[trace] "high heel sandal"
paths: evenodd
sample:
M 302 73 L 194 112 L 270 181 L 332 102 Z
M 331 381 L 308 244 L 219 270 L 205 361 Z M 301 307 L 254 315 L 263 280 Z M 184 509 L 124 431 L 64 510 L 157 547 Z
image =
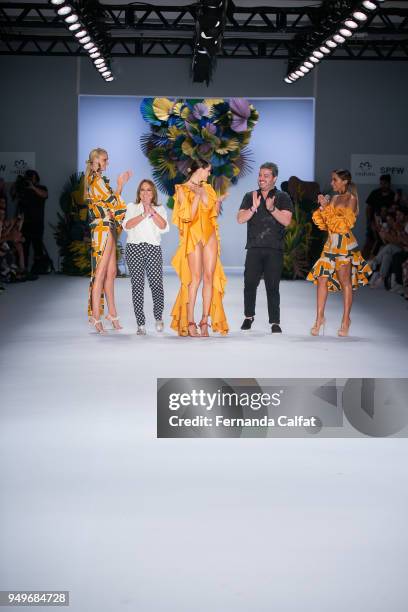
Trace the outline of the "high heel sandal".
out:
M 208 328 L 212 326 L 208 323 L 208 315 L 203 315 L 201 320 L 199 324 L 200 329 L 201 333 L 200 335 L 203 337 L 209 337 Z
M 317 318 L 313 326 L 310 331 L 311 335 L 314 336 L 318 336 L 320 333 L 320 329 L 322 326 L 322 334 L 324 337 L 326 320 L 324 316 L 323 318 L 320 322 L 320 323 L 317 322 Z
M 337 333 L 339 337 L 347 337 L 349 333 L 349 329 L 351 324 L 351 319 L 349 319 L 349 322 L 347 326 L 342 322 L 341 327 L 339 328 Z
M 103 325 L 101 319 L 97 320 L 96 321 L 95 317 L 90 317 L 89 322 L 89 324 L 94 326 L 97 333 L 102 334 L 106 334 L 106 330 L 103 327 Z M 101 325 L 101 328 L 99 329 L 98 330 L 97 325 Z
M 193 337 L 200 337 L 200 334 L 197 333 L 197 326 L 195 322 L 189 322 L 188 325 L 188 336 Z M 195 331 L 195 333 L 191 333 L 190 331 L 190 327 L 193 326 Z
M 111 322 L 112 324 L 113 329 L 118 330 L 123 329 L 121 325 L 120 327 L 120 323 L 116 328 L 114 324 L 114 323 L 119 321 L 119 317 L 117 316 L 115 317 L 109 314 L 106 317 L 105 315 L 105 319 Z

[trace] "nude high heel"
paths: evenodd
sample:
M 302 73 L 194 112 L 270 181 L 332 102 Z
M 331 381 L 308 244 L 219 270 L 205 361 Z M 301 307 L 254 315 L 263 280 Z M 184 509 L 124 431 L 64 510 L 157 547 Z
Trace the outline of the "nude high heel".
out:
M 351 325 L 351 319 L 349 319 L 349 321 L 348 325 L 346 325 L 342 322 L 341 326 L 338 330 L 338 332 L 337 332 L 339 337 L 347 337 L 349 334 L 349 329 Z
M 313 326 L 310 331 L 311 335 L 313 336 L 317 336 L 320 334 L 320 330 L 322 327 L 322 334 L 324 337 L 325 330 L 326 320 L 325 316 L 320 322 L 320 323 L 317 322 L 317 318 Z
M 188 336 L 193 337 L 200 337 L 200 334 L 197 333 L 197 326 L 195 322 L 188 322 Z M 191 328 L 195 329 L 194 330 L 194 333 L 191 333 Z
M 94 326 L 97 333 L 102 334 L 106 334 L 106 330 L 103 327 L 103 325 L 101 319 L 97 320 L 96 318 L 92 316 L 89 320 L 89 323 Z M 97 325 L 100 325 L 101 327 L 102 328 L 98 329 Z
M 208 315 L 203 315 L 201 320 L 199 324 L 200 329 L 201 333 L 200 335 L 203 337 L 209 337 L 208 328 L 212 326 L 208 323 Z
M 113 324 L 116 322 L 119 322 L 119 318 L 118 316 L 114 317 L 112 315 L 108 314 L 105 318 L 107 320 L 111 322 L 112 324 L 113 329 L 118 330 L 123 329 L 121 325 L 119 323 L 117 327 Z

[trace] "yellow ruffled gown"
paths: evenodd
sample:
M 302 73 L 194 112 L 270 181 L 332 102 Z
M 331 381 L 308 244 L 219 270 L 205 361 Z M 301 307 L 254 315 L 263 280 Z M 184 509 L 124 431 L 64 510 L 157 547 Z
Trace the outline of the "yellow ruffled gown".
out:
M 228 331 L 228 325 L 223 306 L 223 298 L 227 280 L 220 259 L 220 239 L 217 218 L 217 197 L 213 188 L 209 184 L 204 184 L 208 197 L 208 204 L 199 201 L 194 218 L 192 218 L 192 204 L 196 194 L 185 185 L 176 185 L 172 222 L 179 228 L 179 246 L 171 262 L 179 277 L 181 285 L 177 298 L 171 312 L 172 319 L 171 326 L 181 336 L 188 336 L 188 317 L 187 313 L 188 297 L 188 287 L 191 281 L 191 275 L 188 260 L 188 254 L 194 251 L 196 245 L 201 241 L 205 245 L 213 232 L 215 232 L 218 248 L 217 257 L 213 280 L 213 291 L 209 314 L 213 331 L 225 335 Z
M 351 230 L 354 226 L 356 221 L 356 214 L 349 208 L 329 204 L 322 210 L 318 209 L 313 213 L 312 220 L 322 230 L 328 232 L 328 236 L 320 257 L 316 262 L 306 278 L 316 284 L 320 276 L 328 276 L 328 291 L 341 291 L 341 285 L 337 273 L 339 266 L 351 263 L 352 289 L 357 289 L 359 285 L 366 285 L 372 272 L 371 268 L 363 258 L 358 248 L 358 244 Z

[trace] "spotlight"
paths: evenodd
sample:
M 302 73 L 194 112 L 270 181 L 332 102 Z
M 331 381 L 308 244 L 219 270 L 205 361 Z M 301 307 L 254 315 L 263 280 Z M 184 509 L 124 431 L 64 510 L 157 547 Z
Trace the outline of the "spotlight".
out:
M 66 5 L 67 6 L 63 6 L 57 10 L 57 14 L 61 16 L 65 16 L 71 13 L 72 12 L 72 8 L 71 7 Z
M 104 63 L 105 63 L 105 60 L 101 59 L 103 58 L 99 58 L 94 60 L 94 64 L 97 66 L 99 66 Z
M 83 45 L 83 44 L 88 43 L 91 39 L 92 38 L 88 35 L 84 37 L 78 39 L 79 43 Z
M 344 23 L 347 28 L 355 29 L 359 27 L 358 23 L 354 20 L 350 18 L 347 18 Z
M 332 49 L 335 49 L 333 48 L 337 47 L 337 43 L 333 40 L 332 41 L 331 39 L 326 41 L 326 45 Z
M 104 78 L 108 77 L 106 76 L 111 76 L 111 71 L 107 70 L 101 73 Z
M 306 74 L 310 71 L 307 67 L 306 68 L 303 64 L 300 68 L 300 71 L 305 74 Z
M 341 28 L 339 31 L 342 36 L 347 38 L 352 36 L 352 32 L 349 29 L 345 28 Z
M 92 48 L 94 47 L 94 43 L 93 42 L 89 42 L 84 45 L 83 44 L 84 49 L 88 51 Z
M 337 43 L 341 44 L 345 42 L 345 38 L 339 34 L 335 34 L 333 37 L 333 38 Z
M 368 10 L 372 11 L 376 9 L 377 7 L 377 5 L 373 2 L 370 0 L 364 0 L 363 2 L 363 6 Z
M 293 80 L 288 77 L 287 76 L 284 80 L 285 82 L 289 84 L 293 83 Z
M 366 14 L 364 12 L 360 11 L 356 11 L 353 13 L 353 17 L 359 21 L 363 22 L 367 20 L 368 18 Z
M 319 49 L 322 53 L 326 54 L 330 54 L 330 49 L 324 45 L 319 48 Z
M 87 31 L 84 29 L 80 30 L 80 31 L 75 33 L 75 36 L 78 38 L 82 38 L 82 37 L 87 35 Z
M 304 73 L 302 71 L 298 70 L 294 72 L 296 73 L 295 74 L 299 77 L 303 77 L 304 75 Z
M 93 59 L 99 58 L 100 57 L 100 53 L 97 51 L 92 53 L 91 52 L 90 57 Z
M 114 80 L 114 79 L 111 75 L 109 78 L 108 76 L 105 80 L 108 82 L 110 82 Z
M 324 55 L 321 51 L 316 50 L 315 51 L 314 50 L 312 54 L 315 58 L 319 59 L 321 59 L 325 56 Z
M 314 64 L 311 62 L 307 60 L 304 63 L 304 64 L 307 68 L 312 69 L 314 68 Z
M 66 23 L 71 24 L 72 24 L 78 21 L 79 18 L 78 17 L 75 13 L 72 14 L 67 16 L 64 20 Z
M 90 43 L 94 46 L 92 46 L 88 49 L 88 53 L 92 54 L 97 52 L 98 50 L 98 48 L 92 43 Z
M 319 59 L 313 55 L 308 58 L 308 59 L 315 64 L 319 63 L 320 59 Z
M 80 23 L 76 22 L 78 23 L 74 23 L 70 25 L 68 29 L 73 32 L 78 29 L 82 27 L 81 26 Z
M 51 0 L 51 4 L 55 5 L 56 6 L 60 5 L 65 3 L 65 0 Z

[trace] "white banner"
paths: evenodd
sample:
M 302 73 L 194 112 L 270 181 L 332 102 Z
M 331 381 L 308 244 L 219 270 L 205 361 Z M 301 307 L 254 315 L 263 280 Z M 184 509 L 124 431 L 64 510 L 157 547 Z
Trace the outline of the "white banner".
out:
M 361 154 L 351 154 L 351 173 L 355 183 L 377 185 L 382 174 L 390 174 L 392 185 L 408 185 L 408 155 L 383 155 Z
M 15 182 L 17 175 L 23 175 L 27 169 L 35 169 L 35 152 L 0 152 L 0 178 L 3 178 L 7 182 Z

